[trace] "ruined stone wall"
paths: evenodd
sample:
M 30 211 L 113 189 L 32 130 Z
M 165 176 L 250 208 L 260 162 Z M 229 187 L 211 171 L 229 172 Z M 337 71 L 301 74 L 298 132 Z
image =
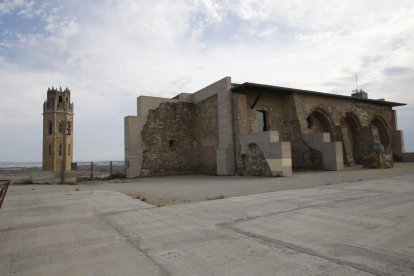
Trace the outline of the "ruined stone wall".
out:
M 144 147 L 143 158 L 141 172 L 141 176 L 150 175 L 185 174 L 197 172 L 199 156 L 197 150 L 195 126 L 196 109 L 194 105 L 189 103 L 177 102 L 179 103 L 161 103 L 158 108 L 149 111 L 146 123 L 142 131 L 142 140 Z
M 211 174 L 216 174 L 217 170 L 217 160 L 216 155 L 219 144 L 218 131 L 218 116 L 217 95 L 214 95 L 195 104 L 196 115 L 195 120 L 195 128 L 198 154 L 199 158 L 199 166 L 198 170 L 200 173 Z
M 281 141 L 287 141 L 291 142 L 292 163 L 292 168 L 320 168 L 323 166 L 322 155 L 321 153 L 311 148 L 303 141 L 300 124 L 297 116 L 295 103 L 293 95 L 284 93 L 266 92 L 262 93 L 252 110 L 251 107 L 258 96 L 258 91 L 242 94 L 235 94 L 234 98 L 236 127 L 236 139 L 237 143 L 236 152 L 238 168 L 238 173 L 242 175 L 245 166 L 243 158 L 240 153 L 240 143 L 238 139 L 239 136 L 256 132 L 256 111 L 261 110 L 266 111 L 268 115 L 268 130 L 275 130 L 279 132 Z
M 342 141 L 344 145 L 344 161 L 349 165 L 356 163 L 361 164 L 365 155 L 369 153 L 372 141 L 371 124 L 376 118 L 384 124 L 386 130 L 384 135 L 388 137 L 390 148 L 396 127 L 393 122 L 393 112 L 391 107 L 385 105 L 360 102 L 351 98 L 343 99 L 314 95 L 290 94 L 264 91 L 253 108 L 251 108 L 261 91 L 246 91 L 246 92 L 234 95 L 236 130 L 236 152 L 239 175 L 243 170 L 243 161 L 240 151 L 238 136 L 256 132 L 256 111 L 261 110 L 268 112 L 268 130 L 277 130 L 280 134 L 281 141 L 291 141 L 292 165 L 294 169 L 306 168 L 321 169 L 323 165 L 322 153 L 310 147 L 303 139 L 303 135 L 319 132 L 331 132 L 331 141 Z M 347 135 L 345 142 L 342 135 Z
M 258 146 L 254 143 L 249 144 L 246 154 L 242 156 L 243 160 L 241 170 L 243 175 L 256 176 L 272 176 L 272 174 L 269 166 L 265 159 L 264 154 Z
M 296 94 L 294 97 L 298 120 L 299 120 L 302 134 L 308 134 L 314 131 L 313 126 L 309 127 L 308 116 L 316 111 L 326 115 L 330 125 L 331 141 L 343 141 L 344 163 L 350 164 L 350 158 L 353 158 L 355 163 L 361 164 L 364 156 L 370 154 L 370 150 L 372 141 L 371 128 L 371 124 L 376 121 L 380 121 L 384 128 L 383 134 L 388 140 L 388 144 L 384 146 L 388 152 L 391 149 L 394 130 L 396 127 L 393 121 L 393 112 L 390 106 L 371 103 L 365 103 L 350 99 L 343 99 L 312 95 L 302 95 Z M 352 142 L 348 143 L 347 138 Z M 344 135 L 349 135 L 344 139 Z
M 309 133 L 310 131 L 307 126 L 306 117 L 314 110 L 324 110 L 329 116 L 335 126 L 340 126 L 348 113 L 356 116 L 362 126 L 368 126 L 374 118 L 383 118 L 387 124 L 390 131 L 393 128 L 392 123 L 392 108 L 388 106 L 370 103 L 365 103 L 350 99 L 345 99 L 335 98 L 313 95 L 301 95 L 297 94 L 294 96 L 298 119 L 301 124 L 302 133 Z

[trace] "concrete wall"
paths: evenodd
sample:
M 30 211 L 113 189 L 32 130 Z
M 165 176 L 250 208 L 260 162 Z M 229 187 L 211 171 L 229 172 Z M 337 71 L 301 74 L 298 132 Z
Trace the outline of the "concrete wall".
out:
M 194 104 L 196 108 L 195 128 L 198 154 L 197 154 L 199 165 L 198 172 L 208 174 L 217 174 L 217 151 L 219 146 L 218 127 L 218 104 L 217 106 L 218 96 L 216 94 Z
M 233 124 L 233 119 L 231 86 L 231 77 L 226 77 L 194 93 L 192 97 L 193 103 L 197 103 L 216 94 L 217 96 L 218 128 L 218 148 L 216 152 L 217 174 L 220 175 L 231 175 L 235 174 L 235 160 L 234 147 Z
M 44 172 L 32 173 L 30 176 L 30 181 L 34 184 L 60 184 L 62 179 L 62 177 L 61 172 L 51 171 L 42 171 Z M 77 175 L 76 171 L 65 171 L 65 184 L 76 184 L 77 182 Z
M 279 137 L 279 133 L 276 131 L 263 131 L 265 132 L 253 133 L 240 136 L 241 151 L 243 163 L 242 166 L 243 170 L 243 174 L 258 175 L 262 174 L 264 176 L 292 176 L 292 169 L 291 150 L 289 142 L 280 142 Z

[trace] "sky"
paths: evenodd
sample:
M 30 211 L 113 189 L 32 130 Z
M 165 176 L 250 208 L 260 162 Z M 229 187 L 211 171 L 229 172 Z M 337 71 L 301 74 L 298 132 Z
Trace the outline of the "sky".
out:
M 42 109 L 48 87 L 69 87 L 75 108 L 74 131 L 74 161 L 124 160 L 124 116 L 136 114 L 136 98 L 140 95 L 172 97 L 182 92 L 194 92 L 226 76 L 231 76 L 234 83 L 252 82 L 346 95 L 350 95 L 355 86 L 355 74 L 358 74 L 358 86 L 367 92 L 370 98 L 408 103 L 403 107 L 397 107 L 399 129 L 404 130 L 405 150 L 414 152 L 414 1 L 410 0 L 261 0 L 150 0 L 0 0 L 0 161 L 42 161 Z

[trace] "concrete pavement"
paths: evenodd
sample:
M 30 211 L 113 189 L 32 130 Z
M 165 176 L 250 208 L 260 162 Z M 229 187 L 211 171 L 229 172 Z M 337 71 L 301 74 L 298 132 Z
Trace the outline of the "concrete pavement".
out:
M 17 194 L 8 194 L 0 214 L 0 275 L 214 275 L 414 275 L 414 174 L 394 177 L 267 193 L 162 207 L 157 208 L 114 191 L 84 191 Z

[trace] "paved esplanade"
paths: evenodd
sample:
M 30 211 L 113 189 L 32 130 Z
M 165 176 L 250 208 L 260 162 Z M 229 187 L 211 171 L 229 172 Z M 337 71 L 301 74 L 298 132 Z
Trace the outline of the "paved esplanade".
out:
M 372 180 L 269 193 L 157 208 L 114 191 L 82 191 L 19 195 L 7 194 L 4 209 L 0 209 L 0 275 L 103 275 L 329 275 L 414 275 L 414 174 L 377 180 Z

